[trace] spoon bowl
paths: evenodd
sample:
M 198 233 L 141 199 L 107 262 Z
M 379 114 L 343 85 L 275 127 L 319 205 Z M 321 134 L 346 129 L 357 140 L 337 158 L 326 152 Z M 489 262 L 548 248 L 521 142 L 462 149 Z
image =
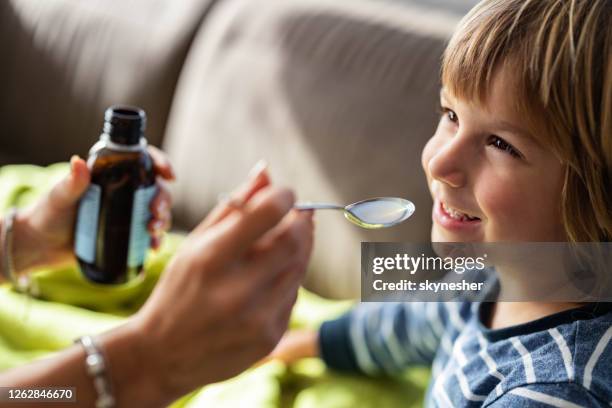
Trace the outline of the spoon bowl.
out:
M 375 229 L 391 227 L 400 223 L 411 217 L 415 210 L 414 204 L 408 200 L 394 197 L 381 197 L 363 200 L 346 206 L 344 214 L 347 219 L 355 224 L 368 229 Z
M 394 197 L 377 197 L 359 201 L 346 206 L 324 203 L 299 203 L 294 206 L 295 209 L 302 210 L 312 210 L 325 209 L 342 210 L 346 219 L 362 228 L 371 229 L 387 228 L 398 224 L 409 218 L 415 212 L 415 205 L 410 201 L 402 198 Z

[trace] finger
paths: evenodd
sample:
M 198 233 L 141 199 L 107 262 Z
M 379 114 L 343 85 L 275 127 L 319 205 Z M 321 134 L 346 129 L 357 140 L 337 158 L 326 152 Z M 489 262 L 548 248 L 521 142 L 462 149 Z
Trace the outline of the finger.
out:
M 148 231 L 151 237 L 150 246 L 151 248 L 156 249 L 160 247 L 163 234 L 171 228 L 172 220 L 171 206 L 172 198 L 165 182 L 158 177 L 157 183 L 157 192 L 150 204 L 151 217 L 147 225 Z
M 292 312 L 298 297 L 298 291 L 301 286 L 302 282 L 301 280 L 299 284 L 294 290 L 290 290 L 293 295 L 288 297 L 286 302 L 280 304 L 277 310 L 277 319 L 276 323 L 282 331 L 287 331 L 289 328 Z
M 286 230 L 290 228 L 297 218 L 299 218 L 306 223 L 308 227 L 301 232 L 304 237 L 308 236 L 312 239 L 312 232 L 314 229 L 313 215 L 315 211 L 309 210 L 303 210 L 297 211 L 295 210 L 290 213 L 290 215 L 284 218 L 278 226 L 268 232 L 254 244 L 253 251 L 264 250 L 273 244 L 273 242 L 279 239 L 284 240 L 288 238 L 280 235 L 287 234 Z
M 289 301 L 284 312 L 282 306 L 280 309 L 280 315 L 281 323 L 287 326 L 289 325 L 293 308 L 298 299 L 299 289 L 302 285 L 303 281 L 302 279 L 297 289 L 293 292 L 293 296 L 289 298 Z
M 148 144 L 147 149 L 153 160 L 154 168 L 155 172 L 163 178 L 167 180 L 171 181 L 175 180 L 175 174 L 172 166 L 166 154 L 155 146 L 149 145 Z
M 263 302 L 259 302 L 256 307 L 259 308 L 259 313 L 266 313 L 269 317 L 270 331 L 278 334 L 279 339 L 287 329 L 291 313 L 296 300 L 299 288 L 302 284 L 305 268 L 301 265 L 296 264 L 286 269 L 280 276 L 276 283 L 268 290 L 263 298 Z
M 162 220 L 150 220 L 147 227 L 151 240 L 151 247 L 155 249 L 160 245 L 162 239 L 165 234 L 170 228 L 171 222 Z
M 284 269 L 285 270 L 274 283 L 274 284 L 265 291 L 259 291 L 259 297 L 250 302 L 249 313 L 245 313 L 241 318 L 253 321 L 260 322 L 262 331 L 271 334 L 275 339 L 272 349 L 276 346 L 281 339 L 284 332 L 287 330 L 288 322 L 284 317 L 290 314 L 295 302 L 295 296 L 301 283 L 300 274 L 292 267 Z
M 159 249 L 159 248 L 161 245 L 162 240 L 162 236 L 151 236 L 151 238 L 150 247 L 155 250 Z
M 309 231 L 301 233 L 305 235 L 304 244 L 299 252 L 295 257 L 293 264 L 290 265 L 284 273 L 288 274 L 290 278 L 286 288 L 282 283 L 271 292 L 268 299 L 281 299 L 277 305 L 271 304 L 270 307 L 272 311 L 277 311 L 277 315 L 279 319 L 279 323 L 286 326 L 290 319 L 292 309 L 297 299 L 299 287 L 302 285 L 307 269 L 312 249 L 313 241 L 313 230 L 312 217 L 302 216 L 306 222 L 306 227 Z
M 149 221 L 147 228 L 151 238 L 151 248 L 156 249 L 161 245 L 161 242 L 166 232 L 171 228 L 172 221 L 171 213 L 167 213 L 167 216 L 158 219 L 154 218 Z
M 194 246 L 201 247 L 203 254 L 202 259 L 221 266 L 241 258 L 254 243 L 259 238 L 279 223 L 291 209 L 295 200 L 293 192 L 287 189 L 269 186 L 257 192 L 251 200 L 239 211 L 234 211 L 224 219 L 209 230 L 210 234 L 195 231 L 190 234 L 190 238 L 194 239 Z M 209 245 L 213 248 L 212 252 L 209 248 L 204 249 Z
M 157 187 L 157 192 L 151 202 L 150 207 L 151 215 L 153 219 L 158 220 L 167 220 L 171 219 L 172 197 L 166 183 L 160 179 L 156 181 Z
M 312 232 L 313 228 L 312 216 L 307 213 L 293 211 L 281 221 L 281 223 L 257 241 L 249 253 L 254 269 L 259 270 L 264 270 L 269 269 L 274 265 L 281 265 L 285 266 L 299 259 L 303 259 L 310 251 L 312 244 Z
M 289 269 L 295 270 L 298 266 L 306 264 L 312 239 L 311 221 L 308 216 L 296 212 L 285 218 L 281 223 L 286 224 L 282 234 L 276 234 L 276 239 L 267 248 L 261 249 L 255 253 L 251 252 L 232 268 L 225 268 L 223 274 L 219 277 L 227 286 L 232 288 L 232 297 L 237 300 L 234 306 L 242 304 L 242 310 L 258 310 L 258 302 L 267 302 L 271 289 L 279 285 L 279 281 L 285 281 L 289 279 L 296 280 L 298 287 L 303 276 L 292 276 L 285 273 Z M 279 296 L 275 295 L 274 302 L 278 301 Z M 289 218 L 293 219 L 289 222 L 285 221 Z
M 288 321 L 290 314 L 297 297 L 298 290 L 302 283 L 305 267 L 299 263 L 294 262 L 293 264 L 283 270 L 276 282 L 269 287 L 263 301 L 256 306 L 273 316 L 271 320 L 281 324 L 285 321 Z
M 63 210 L 74 207 L 89 185 L 90 181 L 90 173 L 85 161 L 74 154 L 70 161 L 70 173 L 53 187 L 49 193 L 49 206 L 54 209 L 59 210 Z
M 168 217 L 160 218 L 155 218 L 150 220 L 147 225 L 147 230 L 151 235 L 160 236 L 171 228 L 171 216 L 169 215 Z
M 312 241 L 308 217 L 300 215 L 295 217 L 293 223 L 281 234 L 277 236 L 277 240 L 269 248 L 251 256 L 248 265 L 238 269 L 243 272 L 248 270 L 248 276 L 239 277 L 233 276 L 227 276 L 228 279 L 239 280 L 245 282 L 243 294 L 249 304 L 251 310 L 256 310 L 264 304 L 270 304 L 274 309 L 289 294 L 287 285 L 299 287 L 303 279 L 303 274 L 309 258 Z
M 242 205 L 250 200 L 256 192 L 271 184 L 266 162 L 261 159 L 250 171 L 247 181 L 230 194 L 230 199 L 223 202 L 216 206 L 206 218 L 196 229 L 202 230 L 208 228 L 222 220 L 235 209 L 231 202 L 237 202 Z

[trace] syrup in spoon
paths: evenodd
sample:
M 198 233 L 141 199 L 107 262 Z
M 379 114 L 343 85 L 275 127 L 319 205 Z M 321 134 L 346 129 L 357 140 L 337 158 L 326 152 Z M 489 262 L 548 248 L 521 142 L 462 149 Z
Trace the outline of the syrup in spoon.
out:
M 394 197 L 378 197 L 364 200 L 344 206 L 325 203 L 312 203 L 310 202 L 298 203 L 293 208 L 300 210 L 316 210 L 323 209 L 342 210 L 346 219 L 355 224 L 363 228 L 370 229 L 376 229 L 390 227 L 398 224 L 409 218 L 415 212 L 415 207 L 413 203 L 405 199 Z

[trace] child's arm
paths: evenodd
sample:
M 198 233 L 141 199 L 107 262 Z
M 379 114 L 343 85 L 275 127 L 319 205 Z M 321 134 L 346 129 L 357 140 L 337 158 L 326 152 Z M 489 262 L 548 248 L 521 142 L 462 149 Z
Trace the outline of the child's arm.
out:
M 318 331 L 304 330 L 288 333 L 269 357 L 281 359 L 286 362 L 291 362 L 301 358 L 320 356 L 330 367 L 341 370 L 361 371 L 369 374 L 397 372 L 411 365 L 428 365 L 432 363 L 435 353 L 439 346 L 449 313 L 447 304 L 438 302 L 414 303 L 363 303 L 338 319 L 324 322 Z
M 259 363 L 263 363 L 273 359 L 277 359 L 287 363 L 291 363 L 300 359 L 320 356 L 319 344 L 318 343 L 319 331 L 312 329 L 301 329 L 286 332 L 282 339 L 271 353 L 263 360 Z

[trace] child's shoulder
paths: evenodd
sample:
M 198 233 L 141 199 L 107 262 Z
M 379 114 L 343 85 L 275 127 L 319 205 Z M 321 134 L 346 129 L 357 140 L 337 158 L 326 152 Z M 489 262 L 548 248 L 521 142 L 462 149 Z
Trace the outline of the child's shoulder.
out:
M 578 320 L 572 325 L 572 331 L 574 335 L 572 356 L 574 361 L 575 381 L 582 384 L 586 388 L 592 391 L 597 395 L 605 395 L 608 403 L 612 405 L 612 309 L 605 314 L 585 320 Z
M 580 407 L 610 406 L 612 397 L 612 305 L 592 304 L 583 307 L 562 312 L 533 321 L 500 329 L 488 329 L 481 322 L 478 316 L 487 314 L 487 309 L 492 307 L 491 303 L 457 303 L 438 304 L 447 320 L 447 335 L 443 336 L 434 369 L 439 375 L 433 388 L 433 397 L 447 393 L 452 400 L 482 401 L 483 405 L 499 408 L 520 406 L 525 407 L 555 406 Z M 444 339 L 449 336 L 449 340 L 445 343 Z
M 519 370 L 507 378 L 505 400 L 544 398 L 549 395 L 558 397 L 562 396 L 580 406 L 589 402 L 588 406 L 595 406 L 593 401 L 600 401 L 606 404 L 612 403 L 612 324 L 612 307 L 608 305 L 594 305 L 568 312 L 570 319 L 560 324 L 509 338 L 509 344 L 516 353 L 516 360 L 522 361 Z

